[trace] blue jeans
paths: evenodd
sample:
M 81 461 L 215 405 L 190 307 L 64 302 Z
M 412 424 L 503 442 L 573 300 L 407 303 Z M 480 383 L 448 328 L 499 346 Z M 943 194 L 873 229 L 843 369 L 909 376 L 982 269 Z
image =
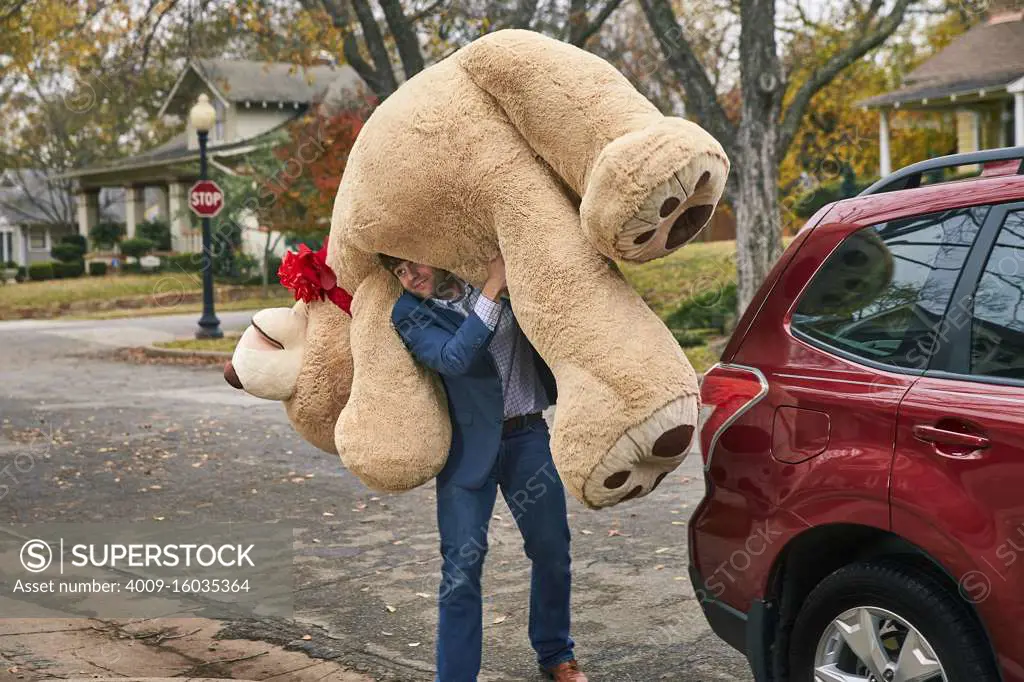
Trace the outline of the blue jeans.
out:
M 547 425 L 543 421 L 508 434 L 502 439 L 495 465 L 488 479 L 480 489 L 469 490 L 450 483 L 437 485 L 437 514 L 443 559 L 442 578 L 439 593 L 439 618 L 436 653 L 438 682 L 476 682 L 481 663 L 482 635 L 481 573 L 487 548 L 487 532 L 499 485 L 523 537 L 526 555 L 532 562 L 530 607 L 528 633 L 539 664 L 548 667 L 574 658 L 574 643 L 570 636 L 570 535 L 567 521 L 564 489 L 551 457 Z

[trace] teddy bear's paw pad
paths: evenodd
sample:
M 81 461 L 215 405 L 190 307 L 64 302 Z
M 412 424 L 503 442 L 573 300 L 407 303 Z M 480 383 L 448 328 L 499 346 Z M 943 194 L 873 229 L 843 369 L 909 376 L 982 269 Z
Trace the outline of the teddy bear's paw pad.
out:
M 666 255 L 688 243 L 709 223 L 720 194 L 716 189 L 717 183 L 712 182 L 712 169 L 697 167 L 698 173 L 688 166 L 676 171 L 663 183 L 655 188 L 641 205 L 637 213 L 625 223 L 616 238 L 616 248 L 625 260 L 644 262 Z
M 697 396 L 688 396 L 676 400 L 661 409 L 642 423 L 626 431 L 617 441 L 589 476 L 584 486 L 584 497 L 591 507 L 605 507 L 649 494 L 685 459 L 692 445 L 697 417 Z

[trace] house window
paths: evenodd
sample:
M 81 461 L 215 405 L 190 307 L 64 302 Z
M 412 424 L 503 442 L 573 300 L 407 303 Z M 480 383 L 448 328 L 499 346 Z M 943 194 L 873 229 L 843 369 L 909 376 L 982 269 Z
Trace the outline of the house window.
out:
M 45 228 L 29 228 L 29 248 L 38 251 L 44 251 L 48 249 L 48 234 Z

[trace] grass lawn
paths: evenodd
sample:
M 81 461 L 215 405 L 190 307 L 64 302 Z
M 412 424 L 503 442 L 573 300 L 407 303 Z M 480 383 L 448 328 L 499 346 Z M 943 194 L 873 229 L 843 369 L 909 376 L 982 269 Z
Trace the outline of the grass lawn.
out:
M 202 303 L 180 303 L 175 305 L 151 306 L 127 309 L 128 308 L 91 311 L 78 314 L 64 315 L 64 319 L 90 319 L 94 320 L 190 313 L 202 313 Z M 259 292 L 259 288 L 255 286 L 253 295 L 230 301 L 217 301 L 215 305 L 216 312 L 240 310 L 256 310 L 267 307 L 290 307 L 295 301 L 290 292 L 278 287 L 271 287 L 269 296 L 263 297 Z
M 645 264 L 619 264 L 623 274 L 660 318 L 665 320 L 684 346 L 686 353 L 697 371 L 704 371 L 718 359 L 711 348 L 725 337 L 724 330 L 716 330 L 715 325 L 696 321 L 711 314 L 730 313 L 726 293 L 735 283 L 735 242 L 693 243 L 664 258 Z M 24 283 L 0 287 L 0 319 L 22 318 L 21 309 L 30 309 L 43 317 L 66 317 L 93 319 L 201 312 L 201 303 L 176 301 L 178 295 L 193 296 L 201 290 L 201 279 L 195 274 L 166 272 L 152 275 L 124 275 Z M 217 310 L 229 311 L 292 305 L 292 294 L 281 286 L 270 286 L 270 297 L 264 298 L 260 287 L 252 287 L 252 293 L 229 301 L 217 301 Z M 173 342 L 167 347 L 232 351 L 237 338 L 200 342 L 190 339 Z M 113 305 L 114 300 L 133 298 L 132 307 Z
M 233 333 L 226 334 L 220 339 L 181 339 L 169 342 L 163 342 L 155 344 L 157 347 L 185 350 L 202 351 L 210 351 L 233 352 L 239 338 L 238 334 Z
M 72 317 L 102 319 L 116 317 L 179 313 L 202 309 L 200 304 L 180 300 L 195 297 L 202 289 L 201 279 L 196 273 L 164 272 L 147 275 L 114 275 L 31 282 L 0 286 L 0 319 Z M 266 303 L 260 287 L 253 287 L 249 300 L 218 301 L 218 309 L 226 310 L 264 307 Z M 269 289 L 273 299 L 286 299 L 288 292 L 276 284 Z
M 620 268 L 627 279 L 644 299 L 654 312 L 664 319 L 686 301 L 700 294 L 719 294 L 724 287 L 736 281 L 735 258 L 735 242 L 729 241 L 690 244 L 664 258 L 642 264 L 622 263 Z
M 732 314 L 728 292 L 736 281 L 735 260 L 735 242 L 693 243 L 664 258 L 643 264 L 621 264 L 619 269 L 652 309 L 670 328 L 684 346 L 684 352 L 697 372 L 704 372 L 720 359 L 712 348 L 726 337 L 724 330 L 707 329 L 707 322 L 687 321 L 712 314 Z M 685 314 L 679 314 L 685 308 Z

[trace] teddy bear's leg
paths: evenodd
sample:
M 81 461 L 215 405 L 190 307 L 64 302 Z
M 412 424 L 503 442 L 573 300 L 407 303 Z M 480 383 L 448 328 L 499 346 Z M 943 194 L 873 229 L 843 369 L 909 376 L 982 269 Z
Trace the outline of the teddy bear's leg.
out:
M 338 420 L 335 431 L 337 450 L 345 466 L 371 488 L 394 492 L 408 490 L 429 481 L 443 468 L 450 445 L 451 426 L 443 387 L 435 374 L 417 364 L 400 339 L 391 321 L 390 312 L 402 289 L 394 277 L 379 267 L 360 283 L 353 297 L 350 338 L 354 369 L 350 397 Z
M 566 486 L 575 497 L 591 507 L 603 507 L 650 493 L 687 455 L 697 423 L 699 395 L 695 373 L 674 337 L 612 264 L 599 254 L 580 229 L 559 229 L 579 220 L 572 199 L 559 191 L 552 178 L 544 182 L 509 177 L 509 181 L 522 191 L 516 203 L 497 207 L 499 245 L 505 260 L 511 305 L 522 328 L 556 376 L 558 395 L 552 439 L 553 457 Z M 546 177 L 538 165 L 536 175 Z
M 458 53 L 458 59 L 476 85 L 492 96 L 527 142 L 581 199 L 581 225 L 599 252 L 613 259 L 643 262 L 666 255 L 692 240 L 708 223 L 725 187 L 730 164 L 720 143 L 698 125 L 684 119 L 664 116 L 608 62 L 582 49 L 529 31 L 507 30 L 486 35 Z

